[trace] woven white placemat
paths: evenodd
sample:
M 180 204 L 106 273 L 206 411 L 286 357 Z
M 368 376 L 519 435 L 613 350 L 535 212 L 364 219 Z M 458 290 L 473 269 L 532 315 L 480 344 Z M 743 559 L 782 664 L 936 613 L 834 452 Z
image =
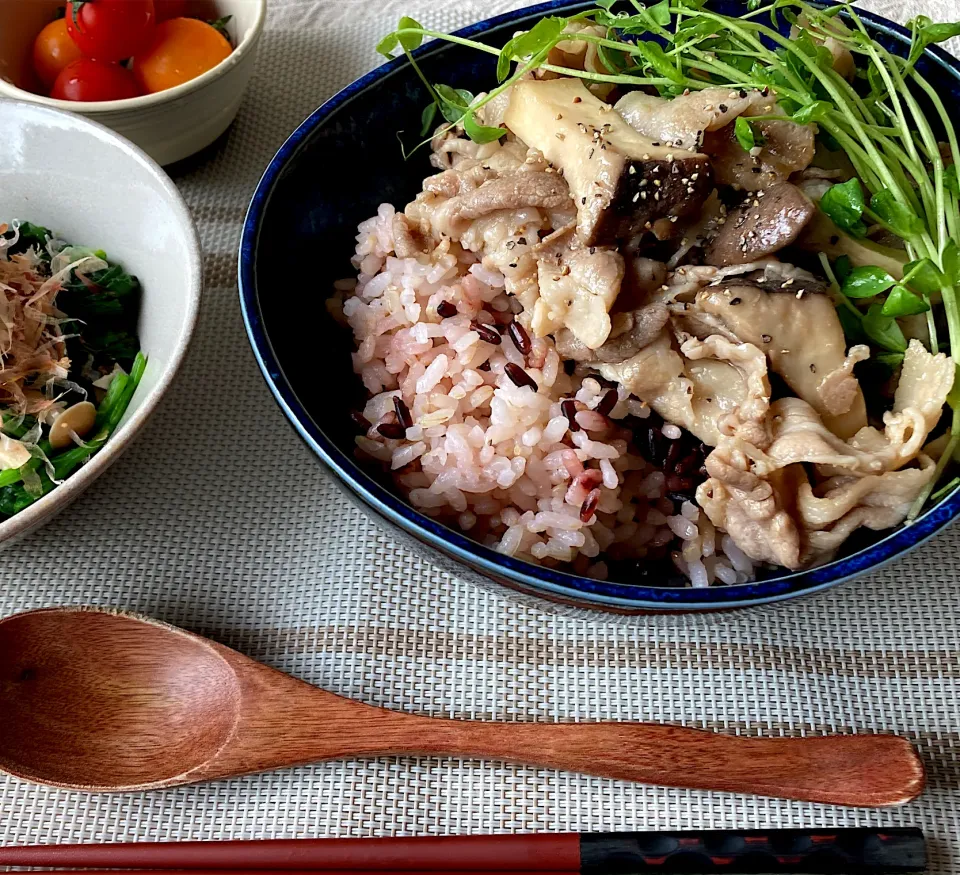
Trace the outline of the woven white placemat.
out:
M 221 151 L 177 180 L 197 217 L 206 254 L 206 292 L 195 345 L 171 395 L 136 446 L 75 505 L 45 529 L 0 555 L 0 615 L 46 605 L 88 603 L 140 611 L 208 635 L 320 686 L 374 704 L 437 716 L 516 720 L 594 719 L 674 721 L 745 734 L 793 734 L 882 729 L 903 732 L 920 745 L 931 783 L 922 799 L 902 809 L 872 812 L 709 793 L 659 789 L 522 767 L 438 758 L 340 762 L 221 783 L 139 795 L 95 796 L 58 791 L 0 778 L 0 833 L 3 843 L 558 830 L 615 830 L 746 826 L 916 824 L 927 831 L 937 872 L 960 871 L 960 737 L 957 724 L 960 675 L 959 527 L 893 567 L 819 597 L 775 608 L 700 618 L 622 619 L 575 616 L 535 607 L 450 577 L 389 540 L 339 493 L 286 424 L 258 372 L 243 332 L 236 290 L 235 256 L 245 207 L 263 168 L 289 132 L 326 97 L 377 63 L 373 43 L 404 11 L 446 30 L 522 4 L 505 0 L 274 0 L 255 82 Z M 867 6 L 902 21 L 922 10 L 943 19 L 960 17 L 956 0 L 883 0 Z

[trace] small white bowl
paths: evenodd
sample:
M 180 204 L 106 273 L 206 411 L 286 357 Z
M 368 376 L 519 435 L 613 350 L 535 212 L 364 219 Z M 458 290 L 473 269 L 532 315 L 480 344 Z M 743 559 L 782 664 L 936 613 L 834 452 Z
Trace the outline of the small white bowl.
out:
M 29 89 L 36 84 L 32 70 L 32 49 L 36 34 L 54 18 L 56 9 L 64 5 L 65 0 L 0 0 L 0 96 L 32 102 L 81 114 L 118 132 L 140 147 L 158 163 L 166 165 L 187 157 L 206 147 L 224 132 L 235 117 L 254 68 L 256 53 L 266 18 L 266 0 L 195 0 L 188 5 L 188 13 L 205 19 L 233 16 L 227 27 L 235 50 L 215 67 L 195 79 L 163 92 L 123 100 L 103 102 L 77 102 L 57 100 L 33 92 Z
M 196 322 L 202 286 L 202 267 L 199 240 L 190 212 L 171 180 L 153 160 L 118 135 L 81 117 L 37 105 L 0 99 L 0 222 L 18 218 L 48 227 L 67 242 L 105 249 L 109 258 L 140 279 L 143 293 L 138 329 L 141 347 L 149 359 L 145 374 L 118 429 L 92 459 L 56 488 L 23 511 L 0 524 L 0 547 L 40 526 L 71 502 L 119 457 L 140 430 L 168 388 L 183 359 Z

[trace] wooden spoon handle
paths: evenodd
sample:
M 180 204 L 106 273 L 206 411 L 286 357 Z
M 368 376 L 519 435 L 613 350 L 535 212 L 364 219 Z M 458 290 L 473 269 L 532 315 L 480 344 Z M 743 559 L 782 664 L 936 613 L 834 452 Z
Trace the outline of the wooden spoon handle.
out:
M 441 721 L 429 720 L 420 734 L 422 753 L 448 753 L 512 761 L 657 785 L 736 792 L 854 806 L 900 805 L 918 796 L 924 785 L 924 772 L 920 760 L 907 740 L 893 735 L 861 735 L 771 739 L 729 736 L 711 732 L 658 724 L 616 723 L 545 724 L 449 722 L 445 727 L 435 725 Z

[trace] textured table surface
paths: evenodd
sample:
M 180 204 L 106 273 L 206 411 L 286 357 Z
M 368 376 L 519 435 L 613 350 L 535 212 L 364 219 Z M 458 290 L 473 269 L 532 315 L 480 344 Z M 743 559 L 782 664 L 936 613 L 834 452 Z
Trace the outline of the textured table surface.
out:
M 258 373 L 243 332 L 236 291 L 235 255 L 244 210 L 261 171 L 289 132 L 324 99 L 377 63 L 372 44 L 404 11 L 446 30 L 522 4 L 503 0 L 274 0 L 255 81 L 233 129 L 217 154 L 177 179 L 197 219 L 206 253 L 206 292 L 195 344 L 175 388 L 136 446 L 75 505 L 45 529 L 0 555 L 0 615 L 46 605 L 88 603 L 140 611 L 216 638 L 284 671 L 365 702 L 436 716 L 515 720 L 597 719 L 673 721 L 731 732 L 769 735 L 884 730 L 902 732 L 917 742 L 929 770 L 930 786 L 920 800 L 902 809 L 873 812 L 709 793 L 658 789 L 537 769 L 439 758 L 340 762 L 191 788 L 124 796 L 92 796 L 46 789 L 0 777 L 0 835 L 4 843 L 558 830 L 611 830 L 747 826 L 917 824 L 928 833 L 937 872 L 960 872 L 960 629 L 960 526 L 896 565 L 822 596 L 780 607 L 702 618 L 629 619 L 573 616 L 520 602 L 449 576 L 386 539 L 375 525 L 345 502 L 283 419 Z M 957 0 L 882 0 L 864 5 L 901 21 L 921 11 L 943 19 L 960 17 Z

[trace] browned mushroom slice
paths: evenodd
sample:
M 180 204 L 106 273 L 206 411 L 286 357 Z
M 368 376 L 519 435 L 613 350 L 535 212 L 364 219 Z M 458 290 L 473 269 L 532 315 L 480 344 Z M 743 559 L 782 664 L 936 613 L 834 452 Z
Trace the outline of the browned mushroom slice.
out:
M 541 151 L 550 163 L 562 170 L 578 210 L 577 236 L 587 246 L 616 242 L 652 226 L 659 219 L 672 219 L 696 211 L 712 190 L 710 167 L 706 155 L 657 145 L 633 129 L 613 109 L 590 92 L 579 79 L 564 78 L 551 80 L 525 80 L 514 85 L 505 121 L 509 129 L 526 144 Z
M 616 103 L 616 110 L 634 129 L 662 145 L 694 150 L 700 148 L 705 132 L 723 128 L 755 105 L 771 100 L 761 92 L 754 90 L 748 91 L 723 87 L 714 87 L 667 99 L 648 94 L 640 90 L 629 92 Z
M 860 352 L 847 353 L 847 343 L 831 297 L 822 283 L 790 278 L 778 283 L 738 277 L 704 289 L 680 319 L 688 329 L 696 331 L 698 314 L 718 321 L 731 338 L 757 346 L 767 355 L 772 369 L 781 376 L 794 392 L 812 406 L 835 434 L 847 439 L 866 424 L 865 401 L 851 370 Z M 718 331 L 715 325 L 707 334 Z
M 701 149 L 710 156 L 715 181 L 720 184 L 737 186 L 748 191 L 762 190 L 787 179 L 791 173 L 805 169 L 813 159 L 815 151 L 815 134 L 813 125 L 803 125 L 788 121 L 763 121 L 755 123 L 764 143 L 747 153 L 737 140 L 733 123 L 719 130 L 706 132 Z M 772 107 L 771 115 L 779 111 Z
M 633 311 L 617 313 L 611 316 L 612 327 L 608 339 L 596 350 L 591 349 L 583 343 L 567 328 L 559 330 L 555 337 L 557 351 L 563 358 L 581 362 L 620 363 L 634 356 L 641 350 L 655 341 L 660 335 L 669 318 L 667 306 L 661 303 L 655 303 Z
M 789 183 L 778 183 L 763 192 L 748 196 L 739 207 L 731 211 L 706 250 L 705 259 L 708 264 L 722 267 L 739 264 L 747 264 L 774 253 L 794 242 L 815 213 L 816 208 L 800 189 Z

